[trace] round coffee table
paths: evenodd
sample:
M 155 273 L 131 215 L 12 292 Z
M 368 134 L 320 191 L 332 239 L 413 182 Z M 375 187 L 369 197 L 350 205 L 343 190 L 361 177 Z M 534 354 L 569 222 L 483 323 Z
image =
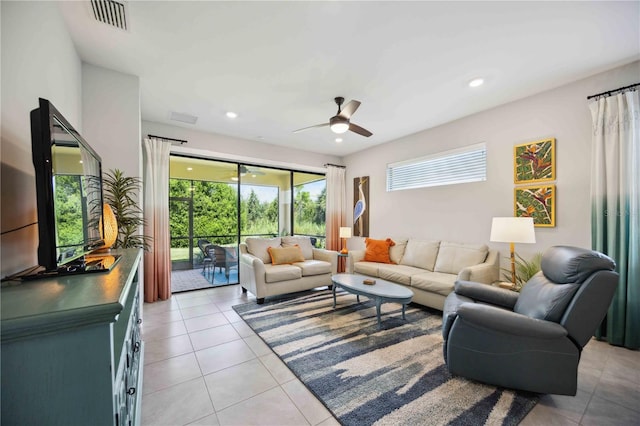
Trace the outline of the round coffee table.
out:
M 336 287 L 341 287 L 346 291 L 356 295 L 359 303 L 359 296 L 362 295 L 374 300 L 376 304 L 378 327 L 381 325 L 380 310 L 382 303 L 392 302 L 402 304 L 402 318 L 405 319 L 405 308 L 407 304 L 411 302 L 414 293 L 409 289 L 405 287 L 379 278 L 375 278 L 375 284 L 371 285 L 362 283 L 364 279 L 373 279 L 370 277 L 354 274 L 341 273 L 332 276 L 334 308 L 336 307 Z

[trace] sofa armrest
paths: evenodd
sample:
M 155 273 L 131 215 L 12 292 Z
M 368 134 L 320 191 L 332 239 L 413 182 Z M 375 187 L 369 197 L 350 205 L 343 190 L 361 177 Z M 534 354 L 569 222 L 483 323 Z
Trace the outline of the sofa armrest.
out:
M 557 339 L 567 336 L 567 330 L 559 324 L 552 322 L 532 318 L 500 308 L 492 306 L 474 303 L 464 303 L 457 308 L 458 320 L 462 320 L 474 326 L 501 333 L 523 337 L 527 337 L 539 339 Z
M 266 295 L 265 283 L 266 277 L 266 273 L 265 266 L 261 259 L 248 253 L 241 253 L 239 258 L 240 278 L 240 283 L 242 287 L 248 290 L 258 298 L 264 298 Z
M 459 295 L 464 296 L 473 300 L 500 306 L 512 309 L 515 305 L 519 296 L 519 293 L 509 290 L 489 285 L 482 283 L 466 281 L 456 281 L 454 289 L 454 292 Z
M 463 268 L 458 275 L 457 280 L 481 282 L 481 283 L 490 284 L 499 280 L 499 273 L 500 269 L 499 260 L 499 251 L 490 250 L 485 261 L 483 263 Z
M 354 265 L 355 263 L 363 260 L 365 255 L 365 250 L 352 250 L 348 252 L 348 253 L 346 270 L 353 274 L 355 270 Z
M 338 263 L 338 252 L 330 250 L 323 249 L 319 249 L 313 248 L 313 259 L 318 260 L 325 261 L 331 263 L 332 276 L 337 273 Z

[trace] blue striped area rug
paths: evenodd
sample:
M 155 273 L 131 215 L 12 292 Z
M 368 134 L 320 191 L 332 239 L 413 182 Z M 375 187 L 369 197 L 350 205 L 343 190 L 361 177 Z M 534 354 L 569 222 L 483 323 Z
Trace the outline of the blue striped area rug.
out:
M 517 425 L 538 402 L 538 395 L 498 388 L 450 375 L 443 360 L 441 330 L 442 320 L 440 312 L 410 304 L 406 311 L 406 321 L 402 320 L 400 304 L 382 304 L 382 327 L 378 329 L 375 304 L 363 296 L 358 304 L 355 296 L 339 290 L 336 310 L 331 292 L 325 290 L 306 293 L 293 298 L 276 300 L 259 306 L 254 302 L 232 307 L 245 321 L 286 364 L 294 373 L 324 404 L 342 425 Z

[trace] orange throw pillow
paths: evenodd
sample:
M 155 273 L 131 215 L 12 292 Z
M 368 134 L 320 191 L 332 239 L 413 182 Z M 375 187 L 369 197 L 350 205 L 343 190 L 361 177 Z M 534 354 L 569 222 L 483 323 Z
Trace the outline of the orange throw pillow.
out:
M 365 240 L 366 248 L 364 260 L 366 261 L 382 263 L 394 263 L 390 260 L 389 253 L 389 247 L 396 245 L 389 237 L 385 240 L 376 240 L 368 238 Z
M 297 262 L 304 262 L 305 260 L 301 248 L 297 245 L 293 246 L 287 247 L 268 247 L 268 251 L 271 258 L 272 264 L 276 265 L 283 264 L 291 264 Z

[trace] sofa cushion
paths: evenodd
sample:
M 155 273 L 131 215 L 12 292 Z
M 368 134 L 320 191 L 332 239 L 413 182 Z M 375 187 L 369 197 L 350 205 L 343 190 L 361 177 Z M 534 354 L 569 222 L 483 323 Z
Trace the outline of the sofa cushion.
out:
M 452 274 L 435 272 L 424 272 L 424 273 L 411 276 L 411 286 L 419 289 L 446 296 L 453 291 L 455 282 L 458 276 Z
M 392 240 L 388 238 L 385 240 L 377 240 L 368 238 L 365 240 L 366 248 L 365 253 L 364 260 L 370 262 L 391 263 L 389 255 L 389 248 L 395 245 L 395 244 Z
M 262 260 L 263 263 L 267 264 L 271 263 L 271 258 L 268 251 L 268 247 L 279 247 L 281 244 L 281 238 L 279 237 L 269 239 L 265 238 L 258 238 L 250 237 L 246 239 L 247 251 L 254 256 L 255 256 Z
M 389 252 L 389 256 L 392 263 L 396 264 L 400 264 L 407 245 L 407 239 L 399 239 L 391 238 L 395 242 L 394 246 L 390 247 Z
M 389 265 L 380 265 L 378 269 L 378 276 L 383 279 L 402 284 L 409 286 L 411 281 L 411 277 L 412 275 L 424 273 L 424 270 L 419 268 L 403 265 L 395 265 L 391 264 Z
M 281 238 L 281 243 L 282 247 L 289 247 L 293 246 L 298 245 L 302 251 L 305 260 L 313 259 L 313 247 L 311 243 L 310 237 L 302 236 L 285 236 Z
M 302 270 L 302 276 L 309 276 L 326 274 L 330 274 L 332 271 L 331 267 L 331 263 L 323 261 L 317 260 L 307 260 L 293 264 L 298 267 Z
M 265 267 L 265 283 L 271 283 L 299 279 L 302 277 L 302 272 L 301 268 L 293 265 L 278 265 L 266 264 Z
M 268 247 L 268 251 L 270 255 L 271 259 L 271 263 L 275 265 L 284 264 L 292 264 L 296 262 L 303 262 L 305 259 L 299 246 L 295 245 L 290 247 Z
M 433 271 L 437 256 L 440 243 L 439 241 L 424 241 L 409 239 L 406 246 L 401 262 L 402 265 L 412 266 L 430 271 Z
M 362 261 L 354 263 L 354 269 L 353 273 L 358 273 L 374 277 L 378 277 L 378 270 L 380 265 L 382 264 L 374 262 L 369 262 Z
M 434 272 L 439 272 L 453 274 L 458 274 L 464 268 L 483 263 L 487 256 L 489 248 L 485 245 L 445 242 L 441 242 L 434 270 Z

